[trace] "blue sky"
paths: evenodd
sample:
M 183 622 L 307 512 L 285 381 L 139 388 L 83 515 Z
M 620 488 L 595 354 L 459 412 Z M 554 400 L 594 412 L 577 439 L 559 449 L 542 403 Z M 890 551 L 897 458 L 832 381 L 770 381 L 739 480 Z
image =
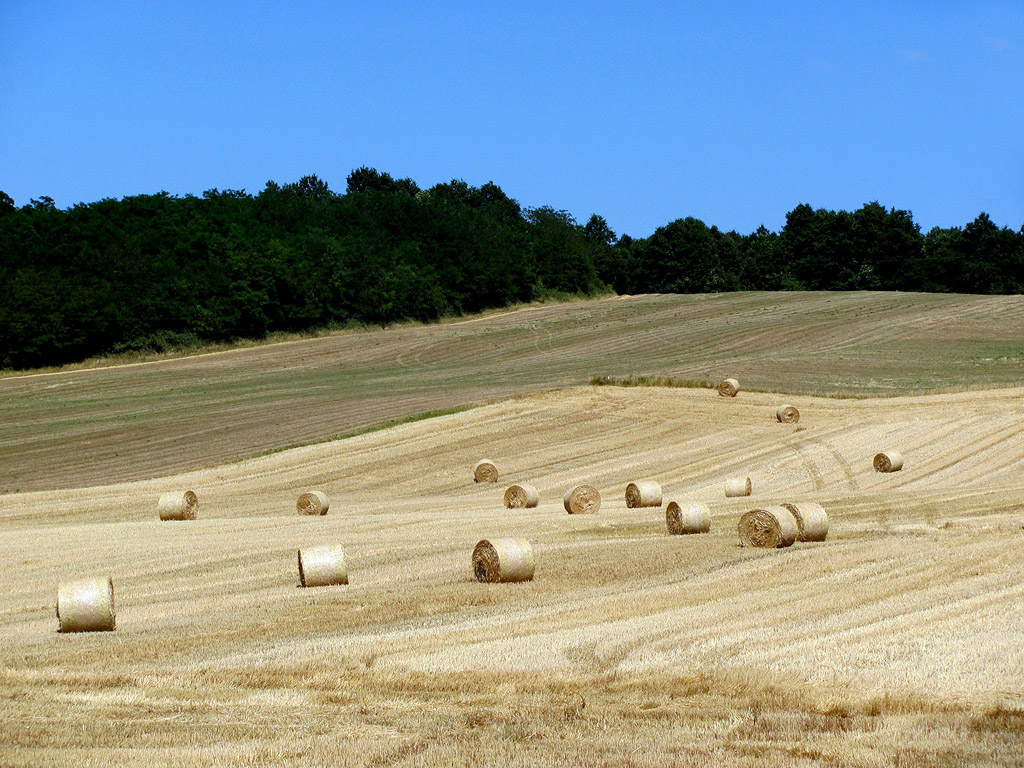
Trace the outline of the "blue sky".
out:
M 270 179 L 284 184 L 314 173 L 342 192 L 349 171 L 364 164 L 425 186 L 457 178 L 477 186 L 491 179 L 525 206 L 549 205 L 570 211 L 581 223 L 596 211 L 618 232 L 642 237 L 677 217 L 694 216 L 725 230 L 781 229 L 787 212 L 800 203 L 850 211 L 871 200 L 911 211 L 921 227 L 964 225 L 985 210 L 997 224 L 1017 229 L 1024 223 L 1024 2 L 686 2 L 672 3 L 448 2 L 88 3 L 0 0 L 0 187 L 20 205 L 47 194 L 60 206 L 162 190 L 181 195 L 217 187 L 259 192 Z

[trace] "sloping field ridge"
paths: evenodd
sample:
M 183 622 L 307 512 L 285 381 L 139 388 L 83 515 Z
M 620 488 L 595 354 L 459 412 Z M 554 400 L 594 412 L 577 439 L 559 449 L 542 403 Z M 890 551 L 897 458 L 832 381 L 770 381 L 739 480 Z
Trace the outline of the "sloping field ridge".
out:
M 286 447 L 331 439 L 420 413 L 496 401 L 508 396 L 587 382 L 591 376 L 663 375 L 716 383 L 726 376 L 738 377 L 744 388 L 805 394 L 880 395 L 923 393 L 1020 385 L 1024 368 L 1024 297 L 881 293 L 788 293 L 634 296 L 538 306 L 446 324 L 341 333 L 328 337 L 126 367 L 0 378 L 0 493 L 72 487 L 155 477 L 254 456 Z

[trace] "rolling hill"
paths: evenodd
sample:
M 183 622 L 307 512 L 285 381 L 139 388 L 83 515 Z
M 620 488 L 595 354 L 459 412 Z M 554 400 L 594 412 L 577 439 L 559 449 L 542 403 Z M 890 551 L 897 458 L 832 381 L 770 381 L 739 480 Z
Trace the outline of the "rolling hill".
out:
M 740 377 L 745 388 L 800 394 L 860 396 L 927 393 L 1020 385 L 1024 368 L 1024 297 L 880 293 L 741 293 L 737 294 L 636 296 L 538 306 L 446 324 L 339 333 L 328 337 L 137 365 L 0 378 L 0 492 L 64 488 L 154 477 L 251 457 L 290 446 L 328 440 L 423 413 L 494 402 L 510 396 L 584 383 L 594 376 L 662 375 L 715 383 L 727 375 Z
M 1024 390 L 1020 386 L 1024 307 L 1020 297 L 750 294 L 718 297 L 634 297 L 535 308 L 454 324 L 359 333 L 154 364 L 3 379 L 5 482 L 33 489 L 0 495 L 1 576 L 0 765 L 503 765 L 768 766 L 1017 765 L 1024 742 L 1024 547 Z M 767 503 L 816 500 L 829 510 L 829 539 L 770 551 L 739 548 L 735 527 L 741 512 Z M 57 580 L 96 573 L 114 576 L 119 625 L 115 633 L 60 635 L 52 612 Z M 532 540 L 538 567 L 532 583 L 484 585 L 473 582 L 469 554 L 478 539 L 515 535 Z M 667 536 L 663 508 L 627 510 L 623 496 L 627 481 L 657 479 L 670 499 L 695 498 L 713 509 L 709 535 Z M 297 590 L 296 549 L 321 543 L 345 545 L 351 583 L 344 587 Z M 747 388 L 732 400 L 705 388 L 587 386 L 588 376 L 630 373 L 710 380 L 735 374 Z M 200 494 L 199 520 L 163 524 L 156 517 L 156 497 L 185 486 Z M 476 408 L 283 451 L 283 446 L 420 412 L 486 402 Z M 599 488 L 604 502 L 595 516 L 568 516 L 560 504 L 563 491 L 581 481 Z M 531 510 L 504 510 L 501 491 L 520 480 L 538 486 L 542 504 Z M 296 516 L 297 494 L 315 486 L 332 498 L 327 517 Z M 899 448 L 907 462 L 899 473 L 876 474 L 871 457 L 887 448 Z M 471 467 L 486 455 L 503 473 L 497 484 L 473 484 Z M 739 474 L 752 478 L 752 497 L 726 499 L 722 483 Z M 781 401 L 800 408 L 799 424 L 778 424 L 773 413 Z

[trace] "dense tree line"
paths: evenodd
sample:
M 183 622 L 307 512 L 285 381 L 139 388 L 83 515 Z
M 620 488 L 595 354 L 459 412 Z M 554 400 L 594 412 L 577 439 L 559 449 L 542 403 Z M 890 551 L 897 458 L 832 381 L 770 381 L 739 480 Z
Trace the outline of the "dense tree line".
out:
M 909 213 L 870 203 L 853 213 L 796 206 L 779 234 L 761 228 L 748 235 L 721 231 L 693 217 L 673 221 L 643 239 L 616 235 L 599 215 L 580 226 L 568 213 L 548 207 L 523 208 L 491 182 L 476 188 L 458 180 L 421 190 L 413 181 L 362 167 L 349 176 L 345 193 L 336 193 L 314 175 L 282 186 L 270 181 L 259 194 L 213 189 L 199 197 L 158 194 L 105 200 L 61 210 L 45 197 L 19 208 L 0 191 L 0 367 L 25 367 L 74 361 L 98 353 L 173 347 L 198 342 L 354 323 L 385 325 L 403 319 L 428 320 L 555 295 L 584 295 L 611 289 L 621 293 L 797 289 L 862 289 L 1024 293 L 1024 233 L 997 227 L 984 213 L 965 226 L 921 232 Z
M 908 211 L 885 208 L 874 201 L 853 212 L 816 209 L 802 203 L 788 213 L 780 234 L 761 228 L 747 236 L 723 231 L 692 217 L 673 221 L 642 241 L 623 236 L 615 244 L 598 274 L 620 293 L 651 292 L 709 292 L 743 290 L 888 290 L 995 294 L 1024 293 L 1024 228 L 1018 231 L 997 227 L 984 212 L 964 227 L 934 228 L 924 236 Z

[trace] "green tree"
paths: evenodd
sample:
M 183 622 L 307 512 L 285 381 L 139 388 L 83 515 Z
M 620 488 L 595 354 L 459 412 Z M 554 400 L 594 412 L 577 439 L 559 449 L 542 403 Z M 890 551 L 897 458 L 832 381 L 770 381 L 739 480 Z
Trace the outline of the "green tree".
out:
M 1007 228 L 998 228 L 985 213 L 981 214 L 963 228 L 933 228 L 925 238 L 920 269 L 922 290 L 972 293 L 1024 293 L 1024 253 L 1021 235 Z
M 1024 265 L 1022 261 L 1018 234 L 1007 228 L 1000 228 L 992 222 L 987 213 L 981 212 L 976 219 L 965 226 L 963 232 L 964 260 L 963 268 L 965 288 L 971 292 L 997 294 L 1006 293 L 1020 293 L 1024 287 Z
M 779 245 L 787 271 L 793 277 L 792 286 L 815 290 L 846 290 L 858 287 L 860 267 L 853 240 L 852 223 L 848 213 L 821 209 L 815 210 L 806 204 L 800 204 L 786 215 L 786 223 L 780 235 Z
M 852 227 L 853 245 L 859 265 L 857 277 L 854 282 L 854 287 L 867 289 L 878 288 L 889 290 L 910 290 L 921 284 L 920 267 L 924 239 L 910 212 L 893 208 L 887 210 L 876 201 L 866 204 L 852 215 Z
M 786 270 L 782 262 L 778 241 L 778 235 L 762 225 L 752 233 L 743 239 L 738 249 L 739 254 L 738 282 L 741 290 L 777 290 L 791 287 L 792 278 Z
M 599 279 L 605 284 L 612 285 L 616 282 L 616 263 L 614 247 L 618 239 L 617 235 L 611 228 L 603 217 L 595 213 L 591 215 L 583 229 L 584 240 L 590 261 L 594 265 Z
M 413 180 L 408 178 L 397 180 L 393 179 L 387 172 L 380 172 L 374 169 L 363 166 L 352 171 L 347 178 L 346 194 L 357 194 L 369 192 L 381 192 L 385 193 L 402 192 L 415 195 L 420 190 Z
M 541 295 L 548 292 L 573 293 L 589 293 L 599 289 L 600 283 L 596 269 L 589 256 L 582 230 L 567 212 L 544 206 L 527 212 L 530 226 L 532 253 L 537 276 L 537 290 Z
M 656 230 L 640 249 L 640 272 L 647 278 L 645 290 L 670 293 L 696 293 L 735 290 L 737 283 L 734 244 L 728 241 L 716 227 L 709 227 L 699 219 L 688 217 L 676 220 Z

